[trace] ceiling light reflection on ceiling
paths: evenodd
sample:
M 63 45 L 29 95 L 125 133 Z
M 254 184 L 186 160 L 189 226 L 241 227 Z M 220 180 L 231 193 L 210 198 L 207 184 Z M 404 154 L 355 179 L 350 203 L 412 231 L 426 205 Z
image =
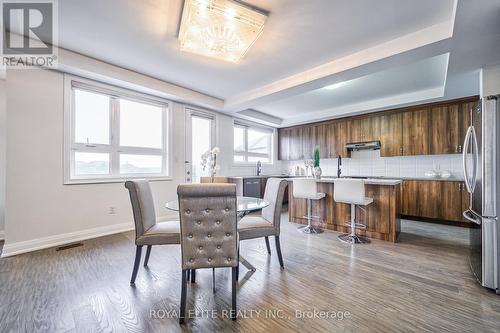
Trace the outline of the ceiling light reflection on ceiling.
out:
M 345 82 L 339 82 L 337 83 L 323 87 L 322 89 L 329 90 L 334 90 L 339 88 L 345 85 L 347 83 Z
M 198 54 L 222 60 L 238 63 L 244 56 L 262 32 L 267 15 L 232 0 L 186 0 L 184 6 L 179 34 L 180 50 Z

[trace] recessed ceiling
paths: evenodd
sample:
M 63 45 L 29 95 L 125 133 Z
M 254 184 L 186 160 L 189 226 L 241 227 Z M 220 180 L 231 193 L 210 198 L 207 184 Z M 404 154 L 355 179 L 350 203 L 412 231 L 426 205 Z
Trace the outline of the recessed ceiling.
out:
M 401 103 L 401 96 L 407 96 L 405 102 L 413 102 L 415 92 L 431 94 L 426 98 L 434 98 L 436 93 L 443 95 L 449 57 L 449 53 L 429 58 L 407 65 L 397 67 L 356 78 L 348 81 L 344 81 L 324 87 L 259 106 L 259 111 L 287 120 L 301 120 L 305 114 L 308 119 L 322 118 L 326 115 L 330 117 L 338 117 L 346 113 L 359 112 L 376 108 L 380 100 L 390 98 Z
M 270 13 L 262 34 L 239 65 L 231 64 L 179 51 L 177 36 L 182 7 L 182 0 L 67 0 L 59 2 L 59 46 L 117 65 L 218 97 L 228 98 L 335 59 L 451 19 L 453 11 L 454 0 L 377 0 L 357 0 L 353 1 L 337 0 L 316 0 L 312 1 L 296 0 L 246 1 Z
M 202 94 L 196 95 L 209 102 L 198 104 L 223 112 L 242 115 L 279 126 L 345 113 L 367 112 L 386 107 L 478 94 L 479 87 L 478 70 L 486 65 L 500 64 L 500 2 L 496 0 L 481 0 L 480 6 L 474 1 L 442 0 L 350 0 L 249 0 L 245 2 L 269 13 L 263 33 L 238 65 L 179 51 L 178 36 L 183 0 L 66 0 L 59 2 L 59 44 L 62 48 L 158 79 Z M 317 89 L 339 82 L 350 82 L 328 92 Z M 445 56 L 447 65 L 443 83 L 443 65 Z M 199 102 L 195 97 L 190 103 L 195 104 Z

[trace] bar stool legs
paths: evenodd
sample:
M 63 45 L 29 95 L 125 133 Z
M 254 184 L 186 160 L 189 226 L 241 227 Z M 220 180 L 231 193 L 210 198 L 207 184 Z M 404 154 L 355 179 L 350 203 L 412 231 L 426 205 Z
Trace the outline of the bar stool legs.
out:
M 339 235 L 338 237 L 340 241 L 351 244 L 360 244 L 369 243 L 369 240 L 364 237 L 356 235 L 356 229 L 364 229 L 367 227 L 363 224 L 360 224 L 356 223 L 356 219 L 355 214 L 356 210 L 356 206 L 355 204 L 351 204 L 351 224 L 350 222 L 351 231 L 350 233 Z
M 312 200 L 310 199 L 306 199 L 307 205 L 307 215 L 308 225 L 299 227 L 298 229 L 304 233 L 309 234 L 318 234 L 323 232 L 323 230 L 319 228 L 312 226 L 312 218 L 313 220 L 312 211 Z

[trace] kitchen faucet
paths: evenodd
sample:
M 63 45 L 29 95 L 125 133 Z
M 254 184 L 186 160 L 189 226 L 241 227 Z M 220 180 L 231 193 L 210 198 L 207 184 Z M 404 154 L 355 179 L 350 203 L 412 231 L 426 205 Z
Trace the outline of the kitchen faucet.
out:
M 340 155 L 338 155 L 337 161 L 338 159 L 337 168 L 337 177 L 340 178 L 341 176 L 342 171 L 341 169 L 342 163 L 342 159 Z
M 262 172 L 262 164 L 260 160 L 257 163 L 257 176 L 260 176 Z

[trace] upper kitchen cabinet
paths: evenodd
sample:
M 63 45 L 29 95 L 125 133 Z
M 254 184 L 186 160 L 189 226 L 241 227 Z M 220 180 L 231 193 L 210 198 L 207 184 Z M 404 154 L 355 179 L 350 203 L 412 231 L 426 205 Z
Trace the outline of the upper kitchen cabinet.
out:
M 338 122 L 330 123 L 327 130 L 328 136 L 328 146 L 329 150 L 328 152 L 329 158 L 337 158 L 338 156 L 345 157 L 349 157 L 349 154 L 346 148 L 346 144 L 347 144 L 350 138 L 349 131 L 349 121 L 340 121 Z
M 313 151 L 315 147 L 316 141 L 316 135 L 315 137 L 316 130 L 315 126 L 306 126 L 302 128 L 302 159 L 312 159 Z
M 369 117 L 356 118 L 350 121 L 349 122 L 349 134 L 350 132 L 349 142 L 352 143 L 374 141 L 380 140 L 381 130 L 381 116 L 367 116 Z
M 328 137 L 328 125 L 324 124 L 314 126 L 314 138 L 313 147 L 315 148 L 319 148 L 320 154 L 320 158 L 324 159 L 326 158 L 330 158 L 329 154 Z
M 278 159 L 281 160 L 290 160 L 290 155 L 291 133 L 291 129 L 287 128 L 283 128 L 278 130 Z
M 380 153 L 382 157 L 398 156 L 402 154 L 403 142 L 403 134 L 402 125 L 403 117 L 402 113 L 394 113 L 390 114 L 387 114 L 380 116 L 380 134 L 381 148 Z
M 290 132 L 291 137 L 290 144 L 290 149 L 289 160 L 300 160 L 304 159 L 302 140 L 303 138 L 303 128 L 301 127 L 295 127 L 297 128 L 292 128 Z
M 374 141 L 381 140 L 381 157 L 441 154 L 450 154 L 461 153 L 464 139 L 469 123 L 469 113 L 477 101 L 476 97 L 469 98 L 406 108 L 351 118 L 346 118 L 279 130 L 279 158 L 283 160 L 300 160 L 311 157 L 315 147 L 320 148 L 320 158 L 350 157 L 350 153 L 346 150 L 345 145 L 351 143 Z
M 430 154 L 448 154 L 461 153 L 463 140 L 461 134 L 461 128 L 460 124 L 461 118 L 461 105 L 457 104 L 448 105 L 432 108 L 430 112 L 429 134 L 430 138 Z
M 430 151 L 429 137 L 430 121 L 430 110 L 426 109 L 421 109 L 419 110 L 402 112 L 402 128 L 403 138 L 402 155 L 429 155 Z

